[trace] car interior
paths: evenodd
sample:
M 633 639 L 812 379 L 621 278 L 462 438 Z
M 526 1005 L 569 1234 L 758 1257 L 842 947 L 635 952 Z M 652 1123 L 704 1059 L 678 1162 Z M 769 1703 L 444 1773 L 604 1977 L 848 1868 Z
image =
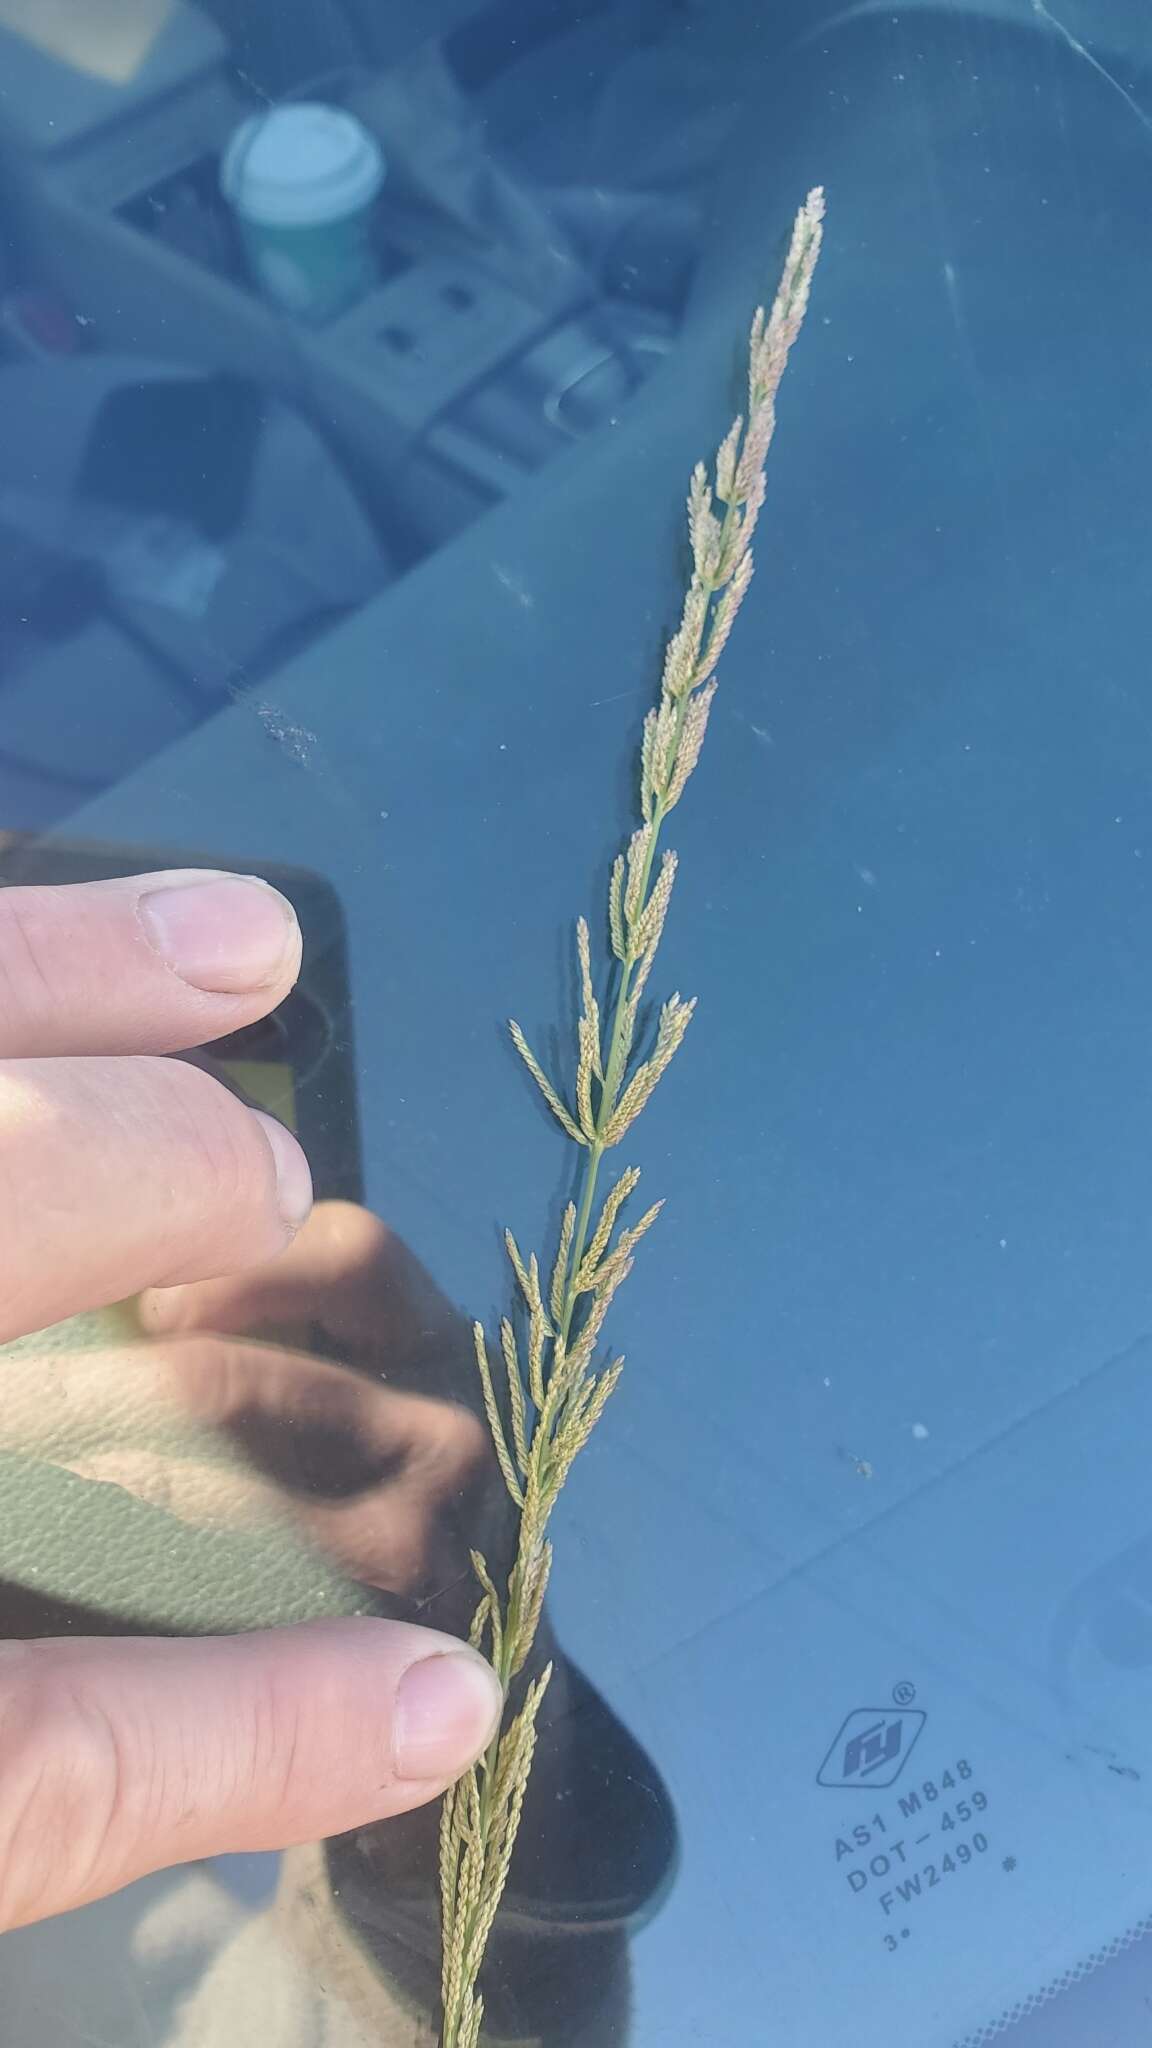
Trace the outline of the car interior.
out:
M 525 520 L 564 485 L 575 443 L 592 462 L 647 380 L 674 377 L 676 345 L 699 314 L 701 263 L 714 293 L 720 248 L 736 246 L 723 193 L 744 181 L 745 124 L 776 58 L 879 14 L 871 5 L 834 9 L 817 0 L 706 7 L 689 0 L 440 0 L 436 7 L 330 0 L 285 12 L 268 0 L 94 0 L 36 11 L 0 4 L 0 376 L 6 426 L 0 464 L 0 814 L 8 831 L 45 827 L 193 728 L 525 488 Z M 375 287 L 338 318 L 310 330 L 260 294 L 220 183 L 221 156 L 243 119 L 316 97 L 351 110 L 382 143 L 388 175 L 376 222 Z M 1139 40 L 1127 9 L 1093 9 L 1085 58 L 1129 76 Z M 982 0 L 980 5 L 905 8 L 912 21 L 1001 21 L 1010 32 L 1041 27 L 1039 0 Z
M 378 9 L 361 0 L 297 10 L 192 0 L 105 0 L 27 18 L 14 4 L 1 9 L 3 226 L 0 396 L 4 399 L 0 807 L 7 830 L 44 826 L 201 721 L 509 498 L 576 444 L 612 433 L 638 387 L 663 364 L 683 319 L 704 233 L 707 187 L 739 112 L 739 19 L 725 37 L 702 33 L 694 8 L 637 0 L 573 7 L 519 1 Z M 247 115 L 318 97 L 349 109 L 382 141 L 387 169 L 372 291 L 342 316 L 310 331 L 267 302 L 253 283 L 218 176 L 225 144 Z
M 516 971 L 527 982 L 560 924 L 606 734 L 631 741 L 636 675 L 662 642 L 659 595 L 690 465 L 730 419 L 742 334 L 807 186 L 829 188 L 821 286 L 788 379 L 757 568 L 775 602 L 741 644 L 714 749 L 726 779 L 722 828 L 699 831 L 692 966 L 729 962 L 725 1037 L 674 1132 L 696 1222 L 690 1285 L 670 1286 L 644 1438 L 589 1475 L 580 1537 L 633 1616 L 639 1648 L 574 1569 L 564 1622 L 672 1782 L 687 1874 L 642 1958 L 639 2013 L 556 2043 L 779 2041 L 780 2048 L 885 2047 L 1135 2048 L 1147 2025 L 1152 1919 L 1145 1885 L 1152 1576 L 1148 1490 L 1146 519 L 1152 133 L 1152 31 L 1133 0 L 299 0 L 0 0 L 0 836 L 78 831 L 81 841 L 299 863 L 339 898 L 372 1077 L 358 1110 L 369 1195 L 483 1302 L 490 1282 L 474 1226 L 522 1165 L 484 1088 L 490 1049 L 478 1028 L 460 1053 L 462 995 L 495 1019 L 508 996 L 491 913 L 517 883 Z M 288 105 L 318 101 L 354 114 L 384 157 L 367 290 L 323 320 L 297 317 L 261 285 L 220 179 L 228 149 Z M 923 1804 L 969 1830 L 940 1911 L 912 1866 Z M 731 1746 L 698 1769 L 718 1637 L 740 1679 Z M 346 1843 L 333 1855 L 349 1907 L 371 1924 L 380 1872 Z M 636 1498 L 664 1534 L 655 1559 L 620 1505 Z M 725 1363 L 694 1406 L 701 1352 Z M 767 1949 L 774 2031 L 759 2033 Z

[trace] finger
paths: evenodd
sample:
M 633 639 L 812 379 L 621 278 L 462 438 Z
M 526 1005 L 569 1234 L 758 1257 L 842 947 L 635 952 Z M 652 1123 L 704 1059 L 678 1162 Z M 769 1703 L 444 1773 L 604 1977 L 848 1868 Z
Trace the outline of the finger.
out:
M 230 1338 L 198 1335 L 98 1352 L 16 1355 L 5 1366 L 0 1417 L 0 1445 L 36 1456 L 90 1481 L 114 1484 L 193 1527 L 254 1528 L 288 1521 L 347 1576 L 387 1592 L 415 1599 L 467 1566 L 467 1548 L 458 1532 L 492 1465 L 489 1434 L 477 1417 L 456 1404 L 395 1390 L 332 1363 Z
M 66 1053 L 169 1052 L 208 1043 L 262 1017 L 288 994 L 300 971 L 301 937 L 295 913 L 285 898 L 260 879 L 192 869 L 75 885 L 0 888 L 0 1055 L 11 1057 Z
M 403 1241 L 367 1209 L 344 1200 L 319 1203 L 287 1254 L 272 1266 L 197 1285 L 147 1293 L 138 1305 L 141 1324 L 151 1335 L 216 1330 L 237 1335 L 271 1329 L 279 1335 L 320 1329 L 343 1351 L 367 1351 L 370 1360 L 386 1360 L 390 1379 L 405 1378 L 425 1391 L 455 1397 L 462 1386 L 473 1387 L 474 1353 L 471 1326 L 452 1305 Z
M 468 1767 L 492 1736 L 501 1705 L 499 1686 L 484 1660 L 451 1637 L 399 1623 L 365 1620 L 315 1623 L 289 1629 L 198 1641 L 62 1640 L 0 1646 L 0 1928 L 17 1926 L 107 1894 L 149 1871 L 226 1852 L 276 1849 L 344 1832 L 425 1803 Z
M 191 1527 L 240 1530 L 287 1524 L 349 1578 L 407 1599 L 421 1598 L 467 1567 L 468 1548 L 461 1531 L 471 1524 L 492 1468 L 490 1438 L 480 1419 L 456 1404 L 399 1391 L 327 1362 L 229 1338 L 194 1336 L 98 1352 L 16 1355 L 5 1362 L 0 1417 L 0 1445 L 63 1468 L 86 1480 L 113 1484 Z
M 368 1332 L 384 1336 L 390 1351 L 411 1341 L 412 1327 L 426 1324 L 425 1295 L 435 1294 L 441 1316 L 450 1319 L 455 1313 L 402 1242 L 376 1215 L 357 1203 L 329 1199 L 317 1205 L 287 1256 L 273 1267 L 183 1288 L 148 1293 L 138 1305 L 142 1323 L 151 1333 L 171 1333 L 198 1330 L 227 1330 L 236 1334 L 270 1324 L 309 1323 L 322 1319 L 330 1332 L 356 1338 Z
M 397 1390 L 335 1365 L 243 1342 L 197 1337 L 175 1340 L 170 1360 L 172 1383 L 188 1414 L 243 1450 L 252 1472 L 276 1482 L 282 1506 L 291 1501 L 297 1523 L 325 1557 L 361 1583 L 412 1598 L 439 1585 L 447 1573 L 467 1570 L 468 1547 L 460 1538 L 461 1508 L 489 1477 L 492 1460 L 489 1433 L 477 1417 L 457 1404 Z
M 243 1105 L 211 1078 L 185 1062 L 148 1058 L 0 1062 L 0 1341 L 44 1327 L 72 1313 L 121 1300 L 149 1285 L 191 1281 L 272 1259 L 287 1246 L 312 1203 L 307 1161 L 293 1137 L 274 1120 Z

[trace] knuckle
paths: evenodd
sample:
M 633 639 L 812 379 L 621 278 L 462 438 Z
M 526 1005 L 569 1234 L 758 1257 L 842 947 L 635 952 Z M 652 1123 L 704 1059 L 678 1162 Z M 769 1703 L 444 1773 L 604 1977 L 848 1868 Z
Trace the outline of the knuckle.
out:
M 197 1332 L 167 1340 L 163 1352 L 167 1375 L 183 1411 L 205 1426 L 217 1430 L 226 1429 L 245 1419 L 260 1396 L 266 1394 L 274 1363 L 265 1350 L 223 1333 Z
M 454 1403 L 444 1414 L 439 1449 L 439 1462 L 449 1491 L 456 1490 L 487 1470 L 491 1448 L 489 1432 L 474 1413 Z
M 19 1926 L 75 1903 L 108 1886 L 103 1881 L 122 1808 L 125 1773 L 119 1738 L 108 1718 L 69 1681 L 65 1661 L 55 1656 L 51 1644 L 6 1644 L 0 1659 L 0 1928 Z
M 295 1687 L 281 1686 L 272 1680 L 256 1698 L 248 1740 L 250 1753 L 245 1761 L 247 1782 L 260 1782 L 267 1805 L 274 1812 L 288 1816 L 300 1791 L 301 1759 L 316 1753 L 315 1735 Z
M 30 1017 L 51 1015 L 58 977 L 53 973 L 53 933 L 42 913 L 42 898 L 39 891 L 14 888 L 0 891 L 0 987 L 9 1029 Z
M 276 1206 L 274 1172 L 270 1151 L 250 1111 L 217 1080 L 186 1062 L 160 1059 L 144 1063 L 163 1075 L 156 1081 L 164 1100 L 161 1108 L 164 1151 L 179 1175 L 183 1227 L 179 1264 L 175 1270 L 155 1277 L 154 1285 L 168 1285 L 234 1270 L 256 1257 L 280 1250 L 288 1236 Z
M 430 1400 L 422 1396 L 412 1396 L 415 1458 L 422 1484 L 437 1498 L 452 1498 L 487 1472 L 491 1461 L 491 1440 L 487 1429 L 474 1412 L 453 1401 Z

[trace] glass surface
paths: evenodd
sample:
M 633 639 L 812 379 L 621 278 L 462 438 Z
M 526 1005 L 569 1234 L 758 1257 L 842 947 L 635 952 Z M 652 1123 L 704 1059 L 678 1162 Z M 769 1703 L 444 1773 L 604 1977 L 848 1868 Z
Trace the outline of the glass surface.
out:
M 1152 27 L 1137 0 L 1019 0 L 827 10 L 815 0 L 423 0 L 74 0 L 35 30 L 0 6 L 0 530 L 0 809 L 8 880 L 203 863 L 274 875 L 300 905 L 308 957 L 292 1014 L 205 1059 L 301 1128 L 342 1257 L 274 1276 L 233 1305 L 229 1331 L 288 1347 L 292 1366 L 179 1445 L 186 1490 L 163 1480 L 170 1441 L 111 1413 L 95 1450 L 20 1429 L 42 1383 L 26 1359 L 8 1361 L 3 1631 L 238 1627 L 348 1605 L 468 1626 L 467 1544 L 499 1514 L 483 1459 L 417 1485 L 394 1403 L 415 1394 L 429 1428 L 478 1409 L 467 1321 L 507 1300 L 500 1228 L 544 1244 L 566 1197 L 568 1161 L 500 1029 L 509 1012 L 546 1045 L 571 1001 L 566 935 L 630 823 L 626 770 L 679 601 L 683 490 L 728 423 L 749 311 L 774 285 L 790 217 L 812 183 L 828 188 L 828 233 L 809 320 L 785 380 L 753 588 L 728 649 L 704 758 L 671 835 L 682 861 L 659 977 L 701 998 L 687 1045 L 636 1134 L 636 1156 L 667 1207 L 613 1313 L 627 1375 L 559 1508 L 547 1634 L 560 1668 L 490 1978 L 492 2042 L 558 2048 L 688 2048 L 692 2045 L 1137 2048 L 1152 2008 L 1152 1012 L 1149 631 Z M 175 1871 L 0 1943 L 5 2048 L 428 2045 L 435 2037 L 435 1815 L 310 1848 Z M 275 250 L 296 271 L 257 274 L 211 171 L 241 119 L 291 97 L 347 107 L 382 139 L 389 170 L 367 232 L 372 288 L 328 318 L 332 249 Z M 197 1462 L 226 1455 L 235 1485 L 227 1528 L 197 1492 Z M 80 1523 L 54 1519 L 67 1482 Z

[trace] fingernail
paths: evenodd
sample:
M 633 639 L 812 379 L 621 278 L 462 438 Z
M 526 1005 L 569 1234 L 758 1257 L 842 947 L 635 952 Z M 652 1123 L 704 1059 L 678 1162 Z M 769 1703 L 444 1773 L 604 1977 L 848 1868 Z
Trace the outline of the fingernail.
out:
M 278 978 L 299 946 L 298 926 L 292 906 L 276 890 L 255 878 L 215 876 L 210 879 L 188 881 L 150 891 L 139 900 L 138 913 L 146 936 L 156 952 L 184 981 L 207 992 L 237 994 L 265 987 Z
M 310 1212 L 313 1202 L 313 1187 L 310 1169 L 302 1148 L 288 1130 L 273 1117 L 262 1111 L 253 1112 L 263 1129 L 272 1152 L 276 1169 L 278 1204 L 284 1221 L 293 1232 L 300 1228 Z
M 399 1683 L 393 1717 L 393 1751 L 397 1776 L 409 1780 L 452 1780 L 482 1752 L 496 1731 L 504 1700 L 495 1674 L 479 1656 L 463 1650 L 426 1658 L 406 1669 Z

